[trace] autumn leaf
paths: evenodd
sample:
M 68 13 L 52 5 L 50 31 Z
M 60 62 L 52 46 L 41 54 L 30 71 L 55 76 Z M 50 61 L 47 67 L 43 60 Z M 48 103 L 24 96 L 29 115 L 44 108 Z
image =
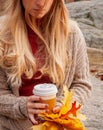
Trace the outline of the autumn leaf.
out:
M 33 126 L 32 129 L 35 130 L 64 130 L 63 126 L 55 122 L 50 122 L 46 121 L 45 123 Z
M 80 104 L 77 108 L 76 105 L 76 100 L 73 104 L 72 102 L 72 108 L 66 113 L 61 115 L 61 118 L 67 119 L 65 118 L 69 117 L 67 116 L 71 114 L 76 117 L 77 116 L 77 112 L 81 107 L 81 106 Z
M 63 105 L 65 105 L 65 107 L 70 108 L 71 106 L 73 94 L 73 89 L 72 91 L 68 91 L 68 89 L 66 85 L 63 86 L 64 94 L 64 99 L 62 101 Z
M 73 91 L 68 91 L 68 89 L 64 84 L 63 88 L 64 92 L 64 99 L 62 101 L 63 104 L 61 109 L 59 113 L 53 114 L 55 113 L 45 113 L 39 116 L 42 116 L 46 121 L 42 124 L 35 126 L 32 127 L 33 130 L 37 130 L 35 129 L 40 130 L 65 130 L 63 129 L 70 130 L 86 130 L 81 121 L 82 118 L 83 120 L 86 119 L 85 116 L 80 113 L 80 110 L 82 106 L 80 103 L 77 107 L 76 103 L 77 103 L 76 101 L 72 103 Z

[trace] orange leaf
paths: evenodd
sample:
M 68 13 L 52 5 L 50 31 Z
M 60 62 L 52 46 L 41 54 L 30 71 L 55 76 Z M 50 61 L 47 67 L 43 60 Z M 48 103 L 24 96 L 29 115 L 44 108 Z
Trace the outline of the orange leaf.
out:
M 79 111 L 82 105 L 79 104 L 79 105 L 77 108 L 76 105 L 77 102 L 76 101 L 73 103 L 72 104 L 73 91 L 68 91 L 68 89 L 64 84 L 63 88 L 64 92 L 64 99 L 62 101 L 63 105 L 59 113 L 53 114 L 55 113 L 46 113 L 39 115 L 45 118 L 46 122 L 45 122 L 41 125 L 39 125 L 38 130 L 64 130 L 62 129 L 66 128 L 66 130 L 85 130 L 85 129 L 81 121 L 80 120 L 81 118 L 85 118 L 83 116 L 85 115 L 80 114 L 80 112 Z M 34 130 L 37 129 L 37 125 L 36 127 L 34 126 L 33 126 Z
M 73 104 L 72 102 L 72 108 L 66 113 L 61 115 L 61 119 L 62 118 L 68 119 L 68 115 L 71 114 L 76 117 L 77 116 L 77 112 L 81 107 L 80 103 L 78 107 L 76 107 L 76 100 Z

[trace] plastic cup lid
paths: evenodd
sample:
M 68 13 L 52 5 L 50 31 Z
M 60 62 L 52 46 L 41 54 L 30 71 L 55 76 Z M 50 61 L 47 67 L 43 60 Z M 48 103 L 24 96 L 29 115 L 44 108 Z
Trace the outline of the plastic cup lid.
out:
M 34 85 L 33 93 L 34 95 L 41 96 L 47 96 L 52 95 L 57 93 L 57 89 L 56 85 L 52 84 L 48 83 L 50 84 L 46 83 L 42 83 L 44 84 L 39 84 L 35 86 Z

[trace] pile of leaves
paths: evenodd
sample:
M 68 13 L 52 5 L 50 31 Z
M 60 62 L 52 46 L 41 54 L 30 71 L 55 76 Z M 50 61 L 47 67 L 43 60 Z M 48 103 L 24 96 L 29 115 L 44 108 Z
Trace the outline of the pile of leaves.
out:
M 39 115 L 45 119 L 45 122 L 41 124 L 32 126 L 32 130 L 86 130 L 82 122 L 81 121 L 81 120 L 85 120 L 87 118 L 82 114 L 80 112 L 82 105 L 77 103 L 76 101 L 72 103 L 73 91 L 68 91 L 67 87 L 65 86 L 63 86 L 64 92 L 64 99 L 62 101 L 63 104 L 61 109 L 59 113 L 53 114 L 55 113 L 45 113 L 41 115 Z

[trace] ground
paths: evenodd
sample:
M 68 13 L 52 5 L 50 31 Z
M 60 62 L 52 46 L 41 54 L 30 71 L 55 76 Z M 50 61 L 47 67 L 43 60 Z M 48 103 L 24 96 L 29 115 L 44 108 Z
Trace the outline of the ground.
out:
M 87 119 L 88 120 L 84 121 L 84 124 L 87 129 L 88 130 L 103 130 L 103 81 L 102 81 L 97 78 L 94 77 L 96 76 L 91 76 L 91 80 L 93 87 L 92 93 L 90 98 L 87 104 L 84 106 L 83 111 L 82 113 L 86 115 Z

